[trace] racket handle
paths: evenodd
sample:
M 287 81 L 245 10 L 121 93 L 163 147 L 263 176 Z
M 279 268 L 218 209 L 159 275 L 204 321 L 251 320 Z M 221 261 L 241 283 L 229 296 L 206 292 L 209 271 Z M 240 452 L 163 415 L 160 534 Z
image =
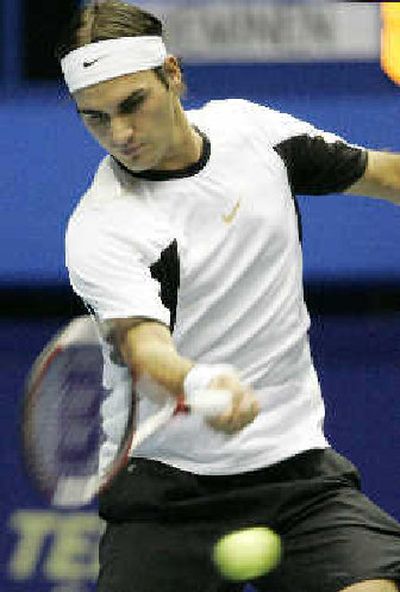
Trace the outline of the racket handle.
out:
M 232 405 L 233 397 L 231 391 L 223 389 L 199 389 L 193 392 L 185 402 L 188 411 L 194 413 L 201 415 L 204 417 L 209 418 L 215 417 L 228 411 Z
M 98 475 L 93 475 L 89 477 L 85 476 L 80 477 L 76 476 L 64 477 L 58 481 L 56 489 L 52 497 L 51 502 L 53 506 L 64 508 L 69 508 L 78 507 L 89 503 L 95 496 L 98 490 L 100 482 Z

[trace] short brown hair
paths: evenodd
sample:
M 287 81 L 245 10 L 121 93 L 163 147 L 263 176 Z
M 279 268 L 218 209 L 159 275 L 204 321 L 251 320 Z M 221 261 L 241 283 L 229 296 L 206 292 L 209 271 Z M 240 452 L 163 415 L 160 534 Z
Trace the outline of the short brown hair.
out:
M 64 31 L 55 51 L 56 58 L 60 61 L 70 52 L 83 46 L 95 42 L 123 37 L 152 36 L 164 37 L 163 23 L 154 15 L 138 7 L 119 0 L 91 0 L 82 8 L 78 9 Z M 154 71 L 164 85 L 169 86 L 168 78 L 162 66 L 154 69 Z

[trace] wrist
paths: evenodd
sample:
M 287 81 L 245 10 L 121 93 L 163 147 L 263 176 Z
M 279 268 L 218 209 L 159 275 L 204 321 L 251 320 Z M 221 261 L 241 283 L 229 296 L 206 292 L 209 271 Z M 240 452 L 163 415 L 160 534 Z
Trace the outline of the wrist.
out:
M 183 385 L 183 389 L 185 400 L 189 406 L 191 400 L 195 395 L 196 392 L 203 389 L 207 389 L 214 378 L 222 374 L 235 372 L 234 366 L 227 364 L 195 364 L 186 375 Z

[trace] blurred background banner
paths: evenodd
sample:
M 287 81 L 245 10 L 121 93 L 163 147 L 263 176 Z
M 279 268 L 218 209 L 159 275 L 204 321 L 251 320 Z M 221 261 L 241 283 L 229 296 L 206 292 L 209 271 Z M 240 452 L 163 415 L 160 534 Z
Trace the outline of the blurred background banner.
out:
M 332 60 L 377 59 L 379 55 L 379 30 L 380 26 L 379 7 L 376 3 L 318 3 L 272 2 L 257 0 L 245 0 L 183 1 L 149 2 L 145 5 L 165 20 L 168 31 L 167 39 L 172 50 L 188 61 L 265 61 Z
M 83 311 L 69 288 L 64 262 L 64 233 L 68 217 L 90 183 L 103 153 L 84 129 L 62 83 L 53 50 L 61 29 L 80 0 L 2 0 L 0 15 L 0 146 L 1 164 L 0 187 L 0 442 L 2 461 L 0 465 L 0 592 L 88 592 L 94 590 L 97 567 L 97 543 L 102 529 L 93 506 L 73 513 L 52 510 L 35 492 L 23 468 L 20 451 L 19 421 L 23 384 L 30 365 L 49 337 L 68 319 Z M 361 146 L 400 152 L 399 128 L 400 108 L 399 82 L 400 46 L 392 41 L 399 36 L 399 3 L 391 3 L 385 15 L 383 72 L 379 56 L 381 17 L 378 2 L 210 0 L 138 0 L 137 5 L 154 11 L 166 20 L 169 47 L 183 58 L 188 90 L 184 105 L 188 110 L 215 98 L 240 97 L 286 112 L 340 135 Z M 302 212 L 305 292 L 313 323 L 310 338 L 327 405 L 326 429 L 332 443 L 362 470 L 365 491 L 386 510 L 400 519 L 400 436 L 400 362 L 400 209 L 383 201 L 345 196 L 305 197 L 298 198 Z

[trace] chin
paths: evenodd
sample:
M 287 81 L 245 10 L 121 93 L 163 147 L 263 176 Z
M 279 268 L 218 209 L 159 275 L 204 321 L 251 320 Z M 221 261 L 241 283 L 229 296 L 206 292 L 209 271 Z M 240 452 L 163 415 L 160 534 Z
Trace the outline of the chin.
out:
M 149 168 L 149 167 L 142 164 L 137 163 L 133 163 L 130 161 L 123 162 L 127 168 L 134 173 L 140 173 L 145 172 L 150 169 Z
M 122 164 L 133 173 L 141 173 L 152 170 L 156 170 L 159 162 L 157 158 L 149 158 L 150 154 L 139 154 L 136 156 L 121 155 L 117 154 L 113 154 L 113 156 L 116 160 Z
M 142 160 L 131 158 L 132 159 L 126 158 L 128 157 L 123 158 L 116 156 L 116 160 L 122 164 L 127 168 L 134 173 L 141 173 L 146 171 L 153 167 L 151 165 Z
M 125 163 L 124 161 L 125 166 L 135 173 L 142 173 L 153 170 L 158 170 L 158 161 L 141 160 L 137 159 L 130 159 L 132 160 L 127 159 Z

